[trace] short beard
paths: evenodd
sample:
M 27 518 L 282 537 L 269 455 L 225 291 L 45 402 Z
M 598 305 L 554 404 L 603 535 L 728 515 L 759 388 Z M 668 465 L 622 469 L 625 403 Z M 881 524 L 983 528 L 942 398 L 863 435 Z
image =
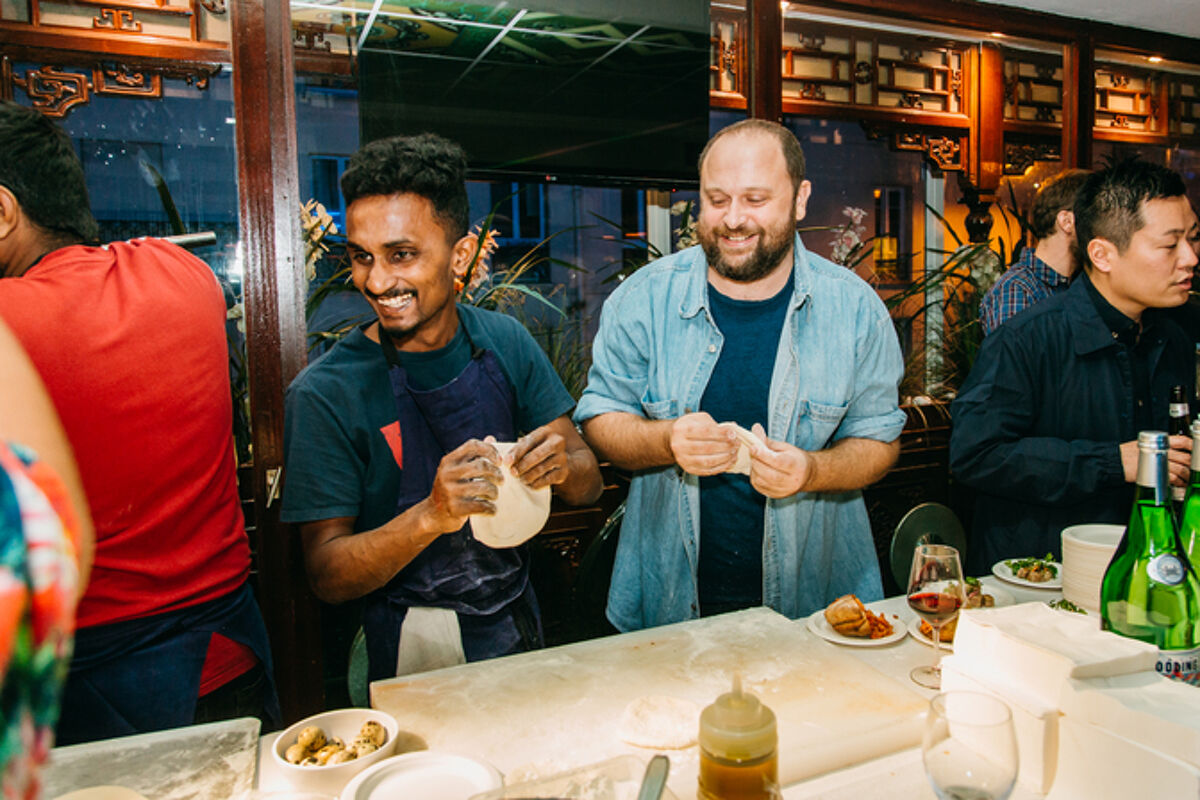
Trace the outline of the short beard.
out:
M 796 220 L 793 214 L 784 229 L 777 231 L 761 230 L 759 241 L 754 250 L 742 264 L 736 266 L 726 262 L 719 248 L 719 232 L 701 226 L 698 232 L 698 238 L 707 259 L 708 265 L 720 276 L 731 281 L 741 283 L 751 283 L 762 279 L 769 275 L 779 264 L 793 244 Z

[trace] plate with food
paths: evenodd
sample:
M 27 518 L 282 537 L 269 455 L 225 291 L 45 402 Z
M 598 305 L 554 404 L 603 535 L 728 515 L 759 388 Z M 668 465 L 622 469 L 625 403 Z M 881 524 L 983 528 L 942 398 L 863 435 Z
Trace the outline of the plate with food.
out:
M 838 598 L 826 608 L 807 617 L 807 626 L 811 632 L 835 644 L 850 646 L 867 647 L 888 645 L 902 639 L 907 633 L 906 625 L 899 615 L 875 612 L 865 605 L 855 595 L 849 594 Z
M 965 581 L 967 589 L 965 608 L 970 609 L 1012 605 L 1016 602 L 1014 596 L 1002 589 L 983 586 L 977 578 L 967 577 Z M 917 618 L 909 624 L 908 631 L 916 640 L 930 647 L 934 647 L 933 628 L 927 621 Z M 940 634 L 943 649 L 952 650 L 958 616 L 957 615 L 942 626 Z
M 1053 560 L 1053 555 L 1048 553 L 1044 558 L 1023 558 L 1002 560 L 993 565 L 992 572 L 998 579 L 1027 588 L 1062 589 L 1062 564 Z
M 933 630 L 929 623 L 919 618 L 914 618 L 908 625 L 907 632 L 917 641 L 930 647 L 934 647 Z M 944 625 L 941 630 L 941 649 L 948 652 L 953 651 L 953 639 L 957 617 Z

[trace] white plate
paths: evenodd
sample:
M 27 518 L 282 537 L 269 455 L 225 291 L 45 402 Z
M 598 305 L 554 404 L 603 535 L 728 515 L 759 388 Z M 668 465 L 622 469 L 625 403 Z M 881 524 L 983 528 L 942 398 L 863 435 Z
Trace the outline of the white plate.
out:
M 907 631 L 914 639 L 923 644 L 932 648 L 936 646 L 933 639 L 922 633 L 920 629 L 921 618 L 914 618 L 908 625 Z M 944 652 L 953 652 L 953 642 L 942 642 L 940 649 Z
M 450 752 L 425 750 L 411 752 L 386 759 L 355 776 L 346 786 L 340 796 L 341 800 L 385 800 L 389 798 L 419 798 L 423 800 L 466 800 L 476 794 L 502 787 L 502 776 L 493 766 L 485 762 Z
M 1036 582 L 1020 578 L 1016 576 L 1006 562 L 1010 560 L 1019 560 L 1017 559 L 1007 559 L 995 563 L 992 568 L 992 573 L 1001 580 L 1017 585 L 1029 588 L 1046 589 L 1062 589 L 1062 564 L 1058 562 L 1046 562 L 1054 565 L 1057 569 L 1056 576 L 1046 581 Z
M 893 627 L 893 633 L 887 636 L 876 639 L 846 636 L 833 629 L 824 616 L 823 608 L 809 616 L 806 621 L 808 629 L 814 634 L 835 644 L 862 647 L 872 647 L 888 645 L 902 639 L 906 634 L 906 625 L 905 621 L 893 614 L 882 614 Z

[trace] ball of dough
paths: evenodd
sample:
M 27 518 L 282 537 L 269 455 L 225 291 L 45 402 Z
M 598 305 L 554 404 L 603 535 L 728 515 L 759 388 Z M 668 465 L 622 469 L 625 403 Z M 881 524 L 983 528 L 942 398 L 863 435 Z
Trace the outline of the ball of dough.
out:
M 358 735 L 358 740 L 371 743 L 378 747 L 382 746 L 386 741 L 387 732 L 384 726 L 377 721 L 371 720 L 364 723 Z
M 298 743 L 308 751 L 316 751 L 325 745 L 325 735 L 321 728 L 314 726 L 308 726 L 300 731 L 298 738 Z

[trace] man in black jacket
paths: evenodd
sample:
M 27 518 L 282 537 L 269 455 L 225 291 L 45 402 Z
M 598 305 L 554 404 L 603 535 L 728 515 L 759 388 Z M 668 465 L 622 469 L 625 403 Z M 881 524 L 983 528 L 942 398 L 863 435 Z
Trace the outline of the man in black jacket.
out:
M 1129 161 L 1091 175 L 1078 194 L 1074 213 L 1083 272 L 1069 289 L 1012 318 L 988 338 L 952 409 L 954 425 L 950 448 L 951 469 L 959 480 L 978 491 L 970 554 L 972 571 L 982 571 L 1001 558 L 1059 553 L 1061 529 L 1082 522 L 1124 523 L 1128 518 L 1137 463 L 1136 436 L 1141 429 L 1166 429 L 1170 387 L 1182 384 L 1190 394 L 1194 379 L 1193 347 L 1187 336 L 1162 310 L 1186 302 L 1197 257 L 1188 240 L 1191 218 L 1183 181 L 1177 173 L 1147 162 Z M 1182 483 L 1188 476 L 1190 439 L 1179 435 L 1171 438 L 1171 482 Z

